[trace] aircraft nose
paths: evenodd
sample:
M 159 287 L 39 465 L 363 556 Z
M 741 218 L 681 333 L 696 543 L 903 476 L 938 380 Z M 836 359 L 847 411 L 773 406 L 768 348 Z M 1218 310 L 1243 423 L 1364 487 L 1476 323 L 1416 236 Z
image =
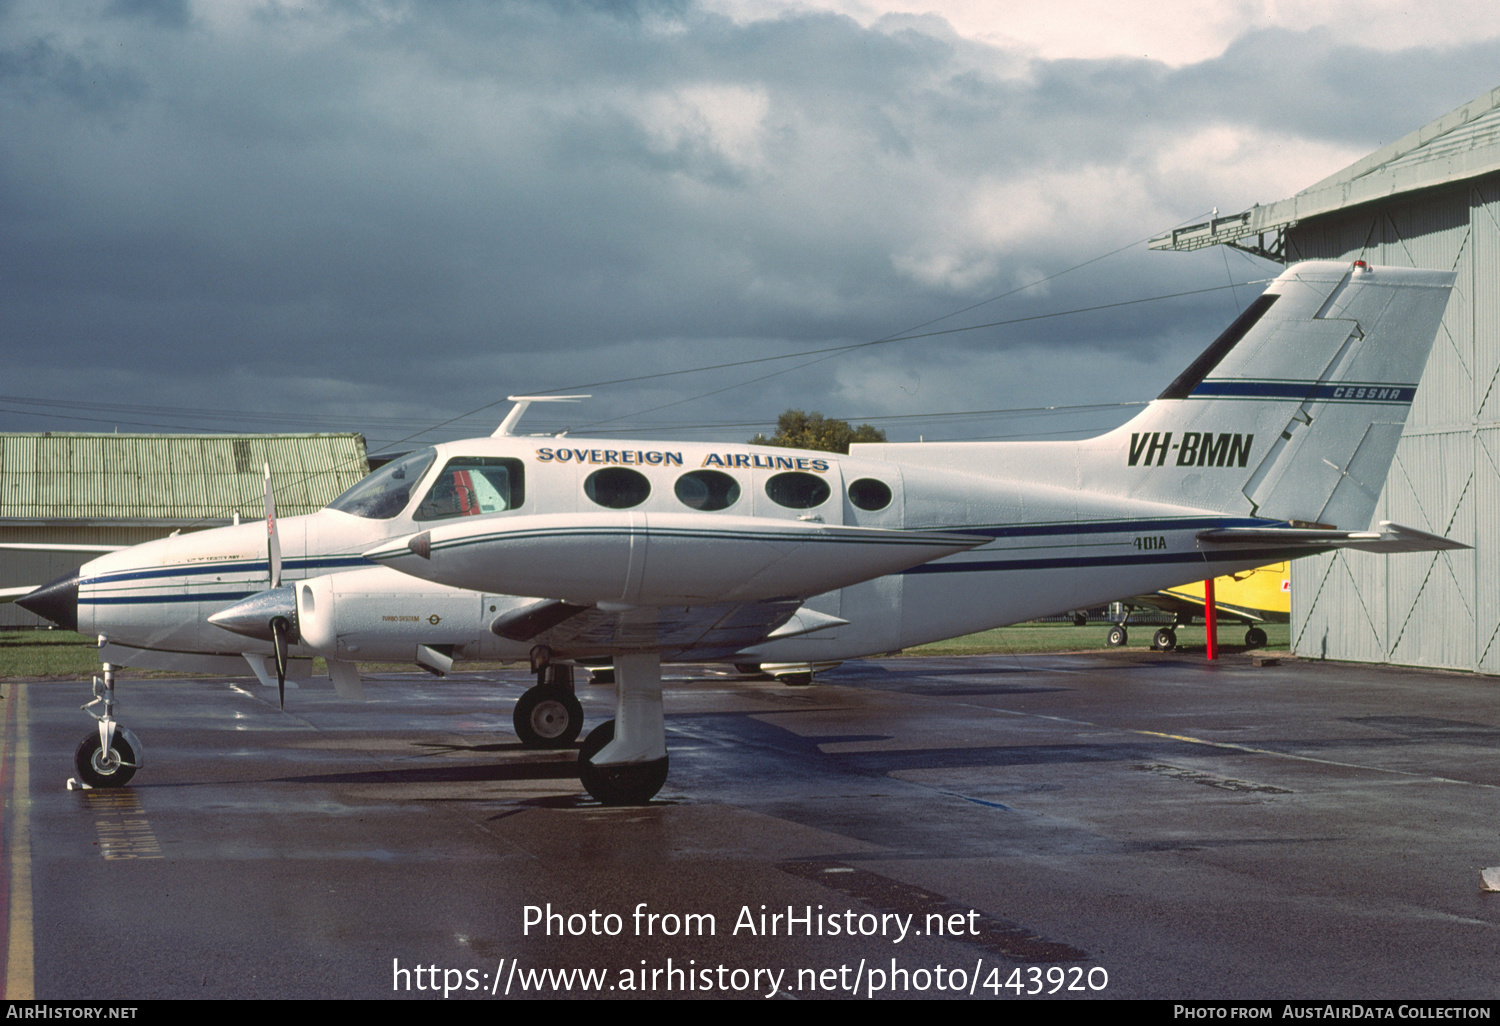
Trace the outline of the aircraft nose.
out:
M 16 600 L 17 605 L 66 629 L 73 631 L 78 630 L 78 610 L 79 572 L 75 570 L 44 585 Z

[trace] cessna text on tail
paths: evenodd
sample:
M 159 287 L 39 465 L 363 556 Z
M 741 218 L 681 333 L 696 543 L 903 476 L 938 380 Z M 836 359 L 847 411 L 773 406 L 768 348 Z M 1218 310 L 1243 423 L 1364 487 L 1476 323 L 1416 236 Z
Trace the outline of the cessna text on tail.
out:
M 24 601 L 30 609 L 105 639 L 104 659 L 124 664 L 198 666 L 247 658 L 265 675 L 279 635 L 295 657 L 324 656 L 341 690 L 356 690 L 358 660 L 403 658 L 442 670 L 456 658 L 531 658 L 540 682 L 522 701 L 535 723 L 560 722 L 575 734 L 576 699 L 552 670 L 576 660 L 611 658 L 616 672 L 617 716 L 588 735 L 578 763 L 585 788 L 605 802 L 649 800 L 665 781 L 667 761 L 660 689 L 661 661 L 820 662 L 883 652 L 1341 547 L 1401 552 L 1456 544 L 1393 524 L 1367 528 L 1452 285 L 1451 273 L 1319 262 L 1290 267 L 1140 415 L 1114 431 L 1079 442 L 861 444 L 848 456 L 723 445 L 518 437 L 507 432 L 433 447 L 387 465 L 317 514 L 278 522 L 287 584 L 257 595 L 269 578 L 264 527 L 250 524 L 150 543 L 103 556 Z M 109 770 L 112 750 L 103 740 L 89 755 Z

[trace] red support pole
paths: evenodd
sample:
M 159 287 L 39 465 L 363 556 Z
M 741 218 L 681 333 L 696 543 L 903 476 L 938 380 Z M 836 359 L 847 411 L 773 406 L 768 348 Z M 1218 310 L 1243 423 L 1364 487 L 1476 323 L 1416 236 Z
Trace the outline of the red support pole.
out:
M 1207 643 L 1207 659 L 1211 661 L 1216 660 L 1217 656 L 1216 629 L 1216 611 L 1213 579 L 1208 579 L 1204 581 L 1205 604 L 1205 619 Z

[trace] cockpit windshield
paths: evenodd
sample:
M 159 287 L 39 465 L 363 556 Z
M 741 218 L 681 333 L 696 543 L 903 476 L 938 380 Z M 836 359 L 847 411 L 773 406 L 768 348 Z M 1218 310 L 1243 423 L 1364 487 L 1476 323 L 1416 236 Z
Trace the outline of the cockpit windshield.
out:
M 411 453 L 380 468 L 356 484 L 330 503 L 326 507 L 369 519 L 390 519 L 399 515 L 409 503 L 414 486 L 436 459 L 436 449 L 428 448 Z

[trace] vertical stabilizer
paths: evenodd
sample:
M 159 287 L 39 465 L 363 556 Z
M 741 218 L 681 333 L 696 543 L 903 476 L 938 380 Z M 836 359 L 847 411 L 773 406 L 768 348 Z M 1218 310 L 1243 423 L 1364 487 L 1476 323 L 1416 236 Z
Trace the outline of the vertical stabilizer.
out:
M 1451 272 L 1368 266 L 1361 262 L 1315 261 L 1288 267 L 1145 411 L 1115 431 L 1079 442 L 993 442 L 861 445 L 851 450 L 859 455 L 998 478 L 1232 514 L 1301 521 L 1358 530 L 1368 526 L 1455 279 Z
M 1289 268 L 1147 409 L 1120 429 L 1080 445 L 1092 455 L 1084 462 L 1096 488 L 1113 491 L 1122 483 L 1127 494 L 1225 511 L 1360 530 L 1369 523 L 1442 316 L 1454 277 L 1452 273 L 1313 261 Z

